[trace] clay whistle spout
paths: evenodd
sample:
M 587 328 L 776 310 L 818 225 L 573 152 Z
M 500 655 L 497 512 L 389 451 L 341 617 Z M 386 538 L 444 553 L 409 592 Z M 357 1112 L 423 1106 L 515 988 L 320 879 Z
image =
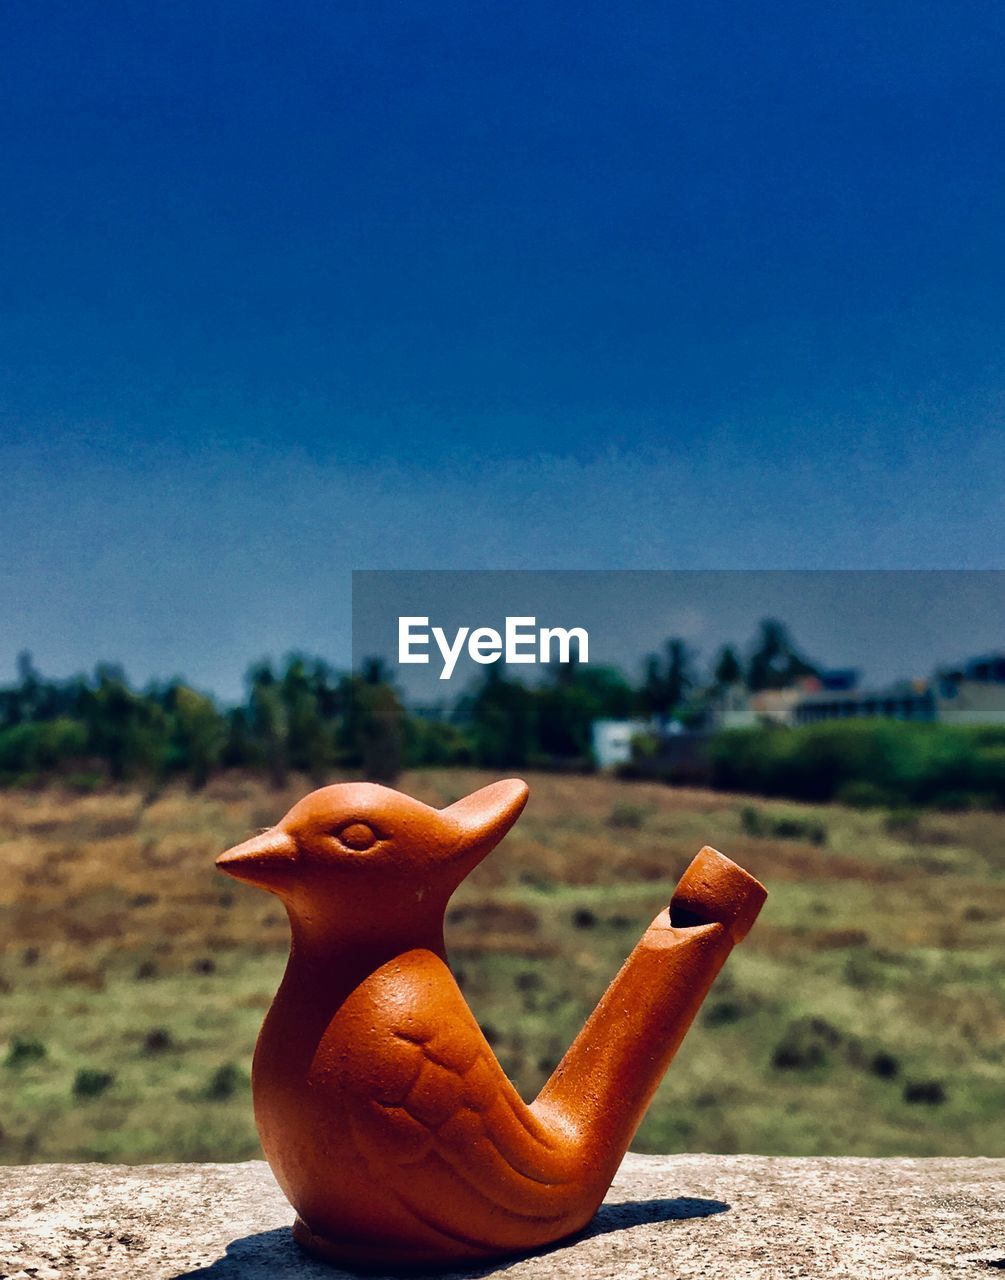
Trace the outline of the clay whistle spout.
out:
M 717 851 L 706 845 L 686 869 L 666 909 L 650 925 L 538 1097 L 534 1108 L 581 1133 L 599 1164 L 614 1173 L 652 1097 L 718 973 L 735 944 L 748 933 L 767 896 L 766 890 L 755 878 Z
M 671 900 L 669 911 L 672 925 L 680 928 L 716 922 L 726 927 L 732 944 L 740 942 L 750 930 L 766 899 L 767 892 L 755 878 L 715 849 L 705 846 L 691 863 L 678 883 Z

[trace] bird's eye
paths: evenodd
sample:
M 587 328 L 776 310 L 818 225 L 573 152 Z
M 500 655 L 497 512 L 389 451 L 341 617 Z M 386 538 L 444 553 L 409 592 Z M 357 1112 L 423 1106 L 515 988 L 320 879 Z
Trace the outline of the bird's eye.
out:
M 361 822 L 352 822 L 335 833 L 337 838 L 343 845 L 356 851 L 363 851 L 369 849 L 377 840 L 377 835 L 369 826 Z

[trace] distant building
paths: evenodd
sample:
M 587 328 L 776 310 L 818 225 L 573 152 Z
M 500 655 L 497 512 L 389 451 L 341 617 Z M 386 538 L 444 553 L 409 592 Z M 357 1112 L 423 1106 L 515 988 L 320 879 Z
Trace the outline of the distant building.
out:
M 713 727 L 721 729 L 732 729 L 754 727 L 757 723 L 757 716 L 751 704 L 751 696 L 743 684 L 738 683 L 716 689 L 710 696 L 709 705 L 709 721 Z
M 973 658 L 958 668 L 940 671 L 933 682 L 938 720 L 948 724 L 1005 724 L 1005 654 L 997 653 Z
M 709 713 L 710 727 L 717 729 L 733 729 L 753 727 L 760 725 L 791 725 L 795 723 L 796 708 L 809 689 L 820 687 L 817 678 L 808 678 L 786 688 L 765 690 L 751 693 L 743 685 L 735 684 L 716 691 L 710 702 Z
M 831 692 L 852 692 L 858 688 L 860 672 L 854 668 L 839 668 L 821 671 L 817 679 L 820 690 Z
M 686 729 L 680 722 L 666 718 L 655 717 L 649 720 L 596 720 L 592 727 L 592 755 L 595 765 L 601 769 L 615 769 L 630 764 L 633 777 L 661 778 L 665 782 L 671 778 L 681 785 L 710 785 L 711 776 L 706 748 L 708 732 Z M 646 749 L 636 754 L 633 750 L 634 743 L 639 737 L 647 739 Z
M 673 764 L 683 770 L 697 749 L 696 744 L 710 732 L 770 725 L 799 726 L 837 720 L 883 718 L 920 723 L 933 722 L 960 725 L 1005 724 L 1005 652 L 972 658 L 958 667 L 941 670 L 930 680 L 905 681 L 877 690 L 859 689 L 859 673 L 851 668 L 820 672 L 819 676 L 805 677 L 788 688 L 750 693 L 742 683 L 707 690 L 704 724 L 700 732 L 683 732 L 676 722 L 633 720 L 597 720 L 592 727 L 593 759 L 600 769 L 632 763 L 632 741 L 643 734 L 654 738 L 655 751 L 649 763 L 655 768 Z
M 796 710 L 801 700 L 805 695 L 805 682 L 782 689 L 765 689 L 750 695 L 750 704 L 756 718 L 756 722 L 763 725 L 775 725 L 790 726 L 795 723 Z
M 649 721 L 639 720 L 623 720 L 601 719 L 593 722 L 591 730 L 591 742 L 592 754 L 595 765 L 602 769 L 611 768 L 632 762 L 632 743 L 635 738 L 653 730 Z
M 931 688 L 926 681 L 899 684 L 883 690 L 869 691 L 852 690 L 848 691 L 820 690 L 803 695 L 795 708 L 794 723 L 800 725 L 816 723 L 827 720 L 880 717 L 914 721 L 932 721 L 936 719 L 936 702 Z
M 866 717 L 882 717 L 903 720 L 952 724 L 988 724 L 1005 723 L 1005 654 L 999 653 L 973 658 L 957 668 L 938 672 L 933 679 L 899 683 L 886 689 L 871 691 L 823 689 L 809 693 L 800 700 L 795 712 L 795 724 L 807 724 L 827 720 Z
M 751 693 L 741 684 L 714 691 L 709 702 L 709 728 L 720 730 L 771 724 L 797 726 L 827 721 L 878 717 L 917 722 L 937 722 L 949 724 L 1005 724 L 1005 654 L 996 653 L 971 659 L 958 667 L 939 671 L 934 678 L 900 682 L 888 687 L 873 690 L 859 688 L 859 671 L 849 668 L 824 671 L 815 677 L 807 677 L 788 688 Z

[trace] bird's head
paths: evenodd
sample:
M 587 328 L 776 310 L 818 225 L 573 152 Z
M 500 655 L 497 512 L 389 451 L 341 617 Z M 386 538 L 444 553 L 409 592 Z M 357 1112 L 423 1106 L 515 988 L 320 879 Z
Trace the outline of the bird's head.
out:
M 312 792 L 300 801 L 273 827 L 220 855 L 216 867 L 236 878 L 272 892 L 284 901 L 294 921 L 315 930 L 359 938 L 422 921 L 439 927 L 451 892 L 512 827 L 526 803 L 529 790 L 523 781 L 512 779 L 493 783 L 440 810 L 385 787 L 361 782 L 331 785 Z

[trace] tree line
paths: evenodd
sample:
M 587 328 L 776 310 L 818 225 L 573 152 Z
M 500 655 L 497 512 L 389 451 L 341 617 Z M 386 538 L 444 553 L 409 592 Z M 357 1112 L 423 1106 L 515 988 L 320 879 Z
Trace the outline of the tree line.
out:
M 704 676 L 685 641 L 673 637 L 643 661 L 641 678 L 634 684 L 615 668 L 575 663 L 555 665 L 537 685 L 525 685 L 493 667 L 449 708 L 408 709 L 380 659 L 368 660 L 358 672 L 339 672 L 319 658 L 293 653 L 279 663 L 260 661 L 247 671 L 243 700 L 228 707 L 180 679 L 134 688 L 120 667 L 103 662 L 90 674 L 59 681 L 41 676 L 27 653 L 18 658 L 16 682 L 0 691 L 0 783 L 28 783 L 55 775 L 81 787 L 138 778 L 186 777 L 197 788 L 222 769 L 242 769 L 262 773 L 279 787 L 293 771 L 321 781 L 335 770 L 354 769 L 375 780 L 392 781 L 404 766 L 468 764 L 494 768 L 583 767 L 589 761 L 591 726 L 596 718 L 676 718 L 687 725 L 700 725 L 716 689 L 742 682 L 751 690 L 783 686 L 813 670 L 780 622 L 765 619 L 744 658 L 733 644 L 724 647 Z

